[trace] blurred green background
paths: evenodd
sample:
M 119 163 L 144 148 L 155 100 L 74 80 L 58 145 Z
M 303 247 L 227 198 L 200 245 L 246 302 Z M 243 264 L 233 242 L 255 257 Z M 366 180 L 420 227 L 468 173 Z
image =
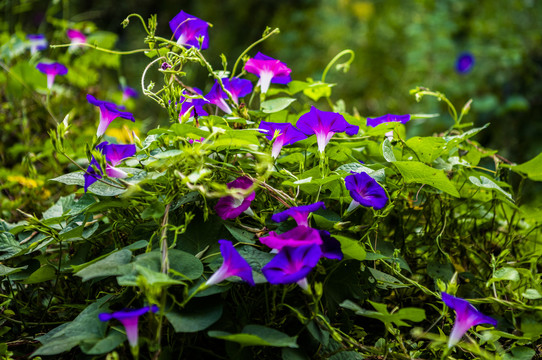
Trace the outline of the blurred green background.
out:
M 84 1 L 2 1 L 3 30 L 13 31 L 22 26 L 26 33 L 46 32 L 51 25 L 47 21 L 45 13 L 74 22 L 91 21 L 100 29 L 115 32 L 120 36 L 116 47 L 125 50 L 143 47 L 144 32 L 135 20 L 124 30 L 119 23 L 129 14 L 135 11 L 145 17 L 158 13 L 158 35 L 170 37 L 168 21 L 182 9 L 213 24 L 210 33 L 210 48 L 205 52 L 213 65 L 220 69 L 220 53 L 226 54 L 231 65 L 244 48 L 259 38 L 266 26 L 279 27 L 282 33 L 255 49 L 286 62 L 293 69 L 292 78 L 303 80 L 307 78 L 319 79 L 326 64 L 341 50 L 349 48 L 355 51 L 357 57 L 348 73 L 331 72 L 326 81 L 339 84 L 333 90 L 333 100 L 344 99 L 349 113 L 355 107 L 362 116 L 377 116 L 389 113 L 445 112 L 445 108 L 430 98 L 417 104 L 408 91 L 418 85 L 444 92 L 459 108 L 470 98 L 474 100 L 469 120 L 480 126 L 489 121 L 492 125 L 479 139 L 487 146 L 499 149 L 501 155 L 515 162 L 524 162 L 542 151 L 542 122 L 539 118 L 542 102 L 542 2 L 533 0 L 419 0 L 413 1 L 391 0 L 311 0 L 275 1 L 262 0 L 136 1 L 112 2 L 108 0 Z M 140 54 L 123 57 L 121 74 L 130 86 L 137 86 L 141 72 L 149 59 Z M 452 120 L 444 117 L 438 120 L 418 121 L 410 126 L 414 133 L 429 133 L 445 129 Z M 454 66 L 456 57 L 463 51 L 470 51 L 477 60 L 472 71 L 463 75 L 456 73 Z M 160 111 L 149 100 L 142 100 L 140 106 L 140 117 L 151 119 Z M 189 78 L 195 86 L 206 88 L 204 73 L 196 68 Z

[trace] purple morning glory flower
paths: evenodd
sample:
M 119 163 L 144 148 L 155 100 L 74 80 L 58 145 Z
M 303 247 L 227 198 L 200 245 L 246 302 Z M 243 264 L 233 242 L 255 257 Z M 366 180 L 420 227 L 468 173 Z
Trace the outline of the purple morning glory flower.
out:
M 255 192 L 253 192 L 247 196 L 243 199 L 238 199 L 232 196 L 227 196 L 220 198 L 214 208 L 217 213 L 223 220 L 235 218 L 241 214 L 249 209 L 251 201 L 255 199 Z M 251 180 L 246 177 L 241 177 L 227 184 L 228 189 L 236 188 L 239 189 L 247 189 L 251 187 L 253 183 Z
M 191 112 L 190 117 L 207 116 L 208 114 L 203 107 L 210 102 L 204 98 L 203 99 L 199 98 L 189 98 L 181 95 L 180 99 L 181 103 L 181 110 L 179 114 L 179 120 L 183 116 L 192 108 Z M 203 94 L 201 90 L 195 87 L 194 88 L 190 88 L 193 92 L 199 95 Z
M 32 55 L 33 55 L 39 51 L 47 49 L 48 45 L 48 41 L 47 40 L 43 34 L 28 34 L 26 37 L 30 44 L 30 50 Z
M 348 189 L 353 200 L 348 209 L 347 212 L 352 210 L 360 204 L 367 207 L 372 207 L 376 210 L 382 209 L 386 204 L 388 199 L 385 191 L 382 186 L 366 173 L 355 173 L 345 177 L 345 184 L 347 189 Z
M 125 101 L 129 99 L 127 98 L 136 98 L 139 96 L 138 92 L 134 88 L 127 86 L 121 86 L 122 94 L 122 103 L 127 102 Z
M 479 311 L 466 300 L 452 296 L 442 291 L 442 301 L 449 307 L 455 310 L 456 314 L 456 319 L 449 338 L 448 347 L 450 348 L 456 344 L 471 327 L 481 324 L 490 324 L 496 327 L 497 323 L 497 320 L 483 314 Z
M 321 246 L 322 253 L 322 257 L 329 258 L 327 259 L 342 260 L 343 258 L 343 253 L 341 249 L 341 245 L 339 241 L 335 238 L 331 236 L 329 232 L 324 230 L 318 230 L 323 243 Z
M 345 132 L 349 135 L 354 135 L 358 133 L 360 127 L 349 124 L 340 113 L 322 111 L 312 106 L 310 111 L 300 117 L 296 124 L 297 128 L 302 132 L 308 136 L 315 134 L 317 139 L 318 148 L 321 154 L 324 152 L 326 146 L 334 134 L 338 132 Z
M 456 61 L 456 71 L 460 74 L 465 74 L 471 71 L 473 67 L 475 62 L 475 58 L 472 54 L 468 52 L 464 52 L 459 55 Z
M 77 45 L 86 43 L 87 39 L 85 35 L 81 32 L 77 30 L 73 29 L 68 29 L 67 31 L 67 35 L 71 42 L 71 44 L 70 48 L 73 49 L 77 47 Z
M 93 105 L 97 106 L 100 110 L 100 123 L 98 127 L 97 134 L 98 137 L 103 135 L 111 122 L 118 117 L 120 117 L 135 122 L 135 119 L 132 113 L 128 112 L 120 111 L 123 109 L 115 104 L 111 102 L 104 101 L 96 99 L 93 95 L 87 94 L 87 101 Z
M 400 115 L 389 114 L 378 117 L 372 118 L 367 118 L 367 126 L 374 127 L 383 123 L 392 122 L 399 122 L 403 124 L 404 124 L 409 121 L 411 117 L 410 114 Z
M 323 243 L 318 230 L 304 226 L 298 226 L 288 231 L 280 234 L 278 234 L 272 230 L 267 236 L 259 238 L 259 241 L 270 248 L 280 250 L 285 247 L 297 247 L 307 245 L 322 245 Z
M 294 207 L 272 215 L 272 220 L 276 222 L 280 222 L 285 221 L 288 217 L 292 217 L 297 223 L 300 226 L 308 227 L 308 215 L 312 212 L 314 212 L 322 208 L 325 209 L 325 204 L 322 202 L 318 202 L 312 204 Z
M 261 121 L 259 128 L 259 131 L 266 134 L 266 138 L 269 140 L 275 139 L 272 146 L 272 157 L 276 159 L 278 156 L 283 146 L 292 144 L 298 141 L 305 139 L 307 136 L 295 128 L 292 124 L 288 123 L 277 123 Z
M 252 269 L 248 263 L 237 251 L 230 241 L 224 240 L 219 240 L 220 247 L 220 251 L 224 260 L 220 268 L 205 282 L 206 286 L 217 284 L 232 276 L 237 276 L 248 283 L 252 286 L 255 285 L 252 274 Z
M 209 45 L 208 30 L 209 24 L 206 22 L 185 12 L 181 11 L 168 23 L 177 41 L 177 44 L 189 47 L 199 47 L 199 43 L 198 38 L 203 37 L 203 40 L 201 46 L 201 50 L 207 49 Z
M 106 173 L 108 177 L 117 178 L 124 178 L 128 175 L 123 171 L 115 167 L 125 158 L 133 156 L 136 151 L 136 146 L 132 144 L 125 145 L 111 144 L 107 142 L 101 142 L 96 148 L 104 155 L 107 162 L 111 164 L 106 164 Z M 85 181 L 84 190 L 87 191 L 88 187 L 102 177 L 103 172 L 99 164 L 94 157 L 93 157 L 89 166 L 84 176 Z M 98 172 L 94 169 L 98 169 Z
M 57 62 L 51 63 L 43 63 L 39 62 L 36 67 L 39 71 L 47 75 L 47 85 L 48 89 L 52 89 L 56 75 L 67 75 L 68 69 L 62 64 Z
M 282 248 L 275 257 L 262 268 L 262 272 L 270 284 L 288 284 L 298 282 L 304 279 L 317 264 L 322 254 L 320 246 L 312 244 L 302 246 L 294 247 L 287 246 Z
M 252 84 L 249 80 L 236 78 L 231 79 L 223 78 L 222 81 L 225 89 L 230 92 L 235 103 L 238 104 L 239 98 L 246 96 L 252 92 Z M 208 94 L 204 97 L 207 99 L 213 104 L 217 106 L 227 114 L 233 113 L 226 101 L 228 98 L 227 94 L 223 91 L 217 80 L 215 83 Z
M 260 85 L 261 93 L 265 94 L 269 90 L 270 83 L 287 84 L 292 80 L 290 76 L 291 70 L 285 63 L 258 52 L 256 56 L 248 60 L 245 64 L 244 68 L 247 72 L 255 74 L 260 78 L 258 85 Z
M 112 319 L 117 319 L 125 327 L 126 333 L 127 338 L 129 343 L 132 348 L 137 347 L 138 341 L 138 320 L 141 315 L 145 314 L 150 311 L 155 313 L 158 311 L 158 307 L 155 305 L 147 306 L 140 309 L 119 311 L 111 313 L 99 313 L 99 319 L 104 322 L 108 321 Z

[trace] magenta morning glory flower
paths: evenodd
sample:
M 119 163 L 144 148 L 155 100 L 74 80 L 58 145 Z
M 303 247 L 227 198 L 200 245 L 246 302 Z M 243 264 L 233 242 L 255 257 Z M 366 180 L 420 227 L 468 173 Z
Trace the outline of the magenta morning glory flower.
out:
M 358 133 L 360 127 L 349 124 L 340 113 L 322 111 L 312 106 L 310 111 L 300 117 L 296 124 L 297 128 L 302 132 L 308 136 L 315 134 L 317 139 L 318 148 L 321 154 L 324 152 L 326 146 L 334 134 L 338 132 L 344 132 L 349 135 L 354 135 Z
M 180 99 L 181 103 L 181 110 L 179 114 L 179 120 L 183 116 L 192 108 L 190 117 L 207 116 L 208 114 L 202 107 L 211 102 L 204 98 L 192 98 L 186 97 L 181 95 Z M 201 90 L 195 87 L 190 89 L 198 95 L 203 95 Z
M 239 98 L 246 96 L 252 92 L 252 84 L 249 80 L 236 78 L 231 79 L 223 78 L 222 81 L 225 89 L 230 92 L 235 103 L 238 104 Z M 215 83 L 208 94 L 204 97 L 207 99 L 213 104 L 217 106 L 227 114 L 231 114 L 233 112 L 225 100 L 228 99 L 227 94 L 223 91 L 217 80 Z
M 33 55 L 39 51 L 47 49 L 48 45 L 48 41 L 47 40 L 43 34 L 28 34 L 26 37 L 29 42 L 31 54 Z
M 481 324 L 490 324 L 496 327 L 497 323 L 497 320 L 483 314 L 479 311 L 466 300 L 452 296 L 442 291 L 442 301 L 456 312 L 456 319 L 449 338 L 448 347 L 450 348 L 456 344 L 471 327 Z
M 291 81 L 290 72 L 291 74 L 291 69 L 284 63 L 258 52 L 256 56 L 250 59 L 246 62 L 244 67 L 245 71 L 255 74 L 260 78 L 258 85 L 260 85 L 261 93 L 265 94 L 268 90 L 271 83 L 286 84 Z
M 308 245 L 293 247 L 284 247 L 262 268 L 262 272 L 270 284 L 288 284 L 298 282 L 304 279 L 317 264 L 323 252 L 318 245 L 310 244 Z
M 136 146 L 132 144 L 124 145 L 110 144 L 107 142 L 102 142 L 96 147 L 105 157 L 107 163 L 106 168 L 106 173 L 108 177 L 117 178 L 123 178 L 127 177 L 127 173 L 115 167 L 125 158 L 133 156 L 136 151 Z M 84 176 L 85 181 L 84 190 L 87 191 L 88 187 L 102 177 L 103 172 L 99 164 L 94 157 L 93 157 L 89 166 Z
M 292 144 L 298 141 L 305 139 L 307 137 L 303 133 L 296 129 L 292 124 L 288 123 L 277 123 L 261 121 L 259 128 L 259 131 L 266 134 L 266 138 L 269 140 L 274 140 L 272 147 L 272 157 L 276 159 L 278 156 L 283 146 Z
M 475 62 L 475 58 L 472 54 L 468 52 L 464 52 L 459 55 L 456 61 L 456 71 L 460 74 L 465 74 L 471 71 L 473 67 Z
M 97 106 L 100 110 L 100 123 L 98 127 L 97 134 L 98 137 L 103 135 L 111 122 L 118 117 L 120 117 L 135 122 L 133 114 L 129 112 L 123 112 L 121 107 L 111 102 L 104 101 L 96 99 L 93 95 L 87 94 L 87 101 L 93 105 Z
M 158 311 L 158 307 L 155 305 L 147 306 L 140 309 L 128 310 L 119 311 L 111 313 L 99 313 L 99 319 L 105 322 L 114 319 L 118 320 L 125 327 L 126 333 L 127 338 L 129 343 L 132 348 L 137 347 L 138 341 L 138 320 L 141 315 L 145 314 L 150 311 L 155 313 Z
M 198 38 L 202 37 L 201 50 L 207 49 L 209 45 L 208 30 L 209 24 L 206 22 L 185 12 L 181 11 L 168 23 L 177 41 L 177 44 L 189 47 L 198 47 L 200 46 Z
M 224 240 L 219 240 L 221 254 L 224 260 L 219 269 L 209 278 L 205 284 L 207 286 L 217 284 L 232 276 L 237 276 L 248 283 L 252 286 L 255 285 L 252 274 L 252 269 L 248 263 L 237 251 L 230 241 Z
M 232 196 L 227 196 L 220 198 L 214 208 L 217 213 L 223 220 L 235 218 L 245 211 L 249 210 L 250 205 L 251 201 L 255 199 L 255 192 L 253 192 L 247 196 L 243 199 L 239 199 Z M 243 189 L 247 189 L 251 187 L 253 183 L 249 178 L 243 176 L 227 184 L 228 189 L 234 189 L 232 188 Z
M 67 75 L 68 69 L 64 65 L 57 62 L 52 63 L 38 63 L 36 67 L 39 71 L 47 75 L 47 86 L 49 90 L 52 89 L 56 75 Z
M 367 207 L 372 207 L 376 210 L 382 209 L 386 204 L 388 199 L 385 191 L 382 186 L 366 173 L 355 173 L 345 177 L 345 184 L 347 189 L 348 189 L 353 200 L 348 209 L 347 212 L 352 210 L 360 204 Z
M 325 204 L 322 202 L 318 202 L 312 204 L 294 207 L 288 209 L 278 213 L 272 215 L 272 220 L 276 222 L 280 222 L 285 221 L 288 217 L 292 217 L 296 221 L 299 226 L 303 226 L 308 227 L 308 215 L 322 208 L 325 209 Z
M 392 122 L 399 122 L 403 124 L 404 124 L 409 121 L 411 117 L 410 114 L 400 115 L 389 114 L 378 117 L 372 118 L 367 118 L 367 126 L 374 127 L 383 123 Z
M 278 234 L 272 230 L 267 236 L 259 238 L 259 241 L 263 244 L 273 249 L 280 250 L 285 247 L 297 247 L 307 245 L 322 245 L 323 243 L 318 230 L 304 226 L 298 226 L 288 231 L 280 234 Z
M 77 30 L 73 29 L 68 29 L 67 31 L 67 35 L 71 42 L 69 49 L 72 51 L 78 47 L 78 45 L 86 43 L 87 39 L 85 35 L 81 32 Z

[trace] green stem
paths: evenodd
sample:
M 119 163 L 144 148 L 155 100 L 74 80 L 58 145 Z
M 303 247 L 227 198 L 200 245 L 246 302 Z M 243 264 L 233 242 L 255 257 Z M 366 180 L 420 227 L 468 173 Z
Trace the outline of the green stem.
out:
M 146 33 L 150 36 L 151 35 L 148 29 L 144 20 L 140 15 L 136 13 L 132 13 L 131 15 L 130 13 L 122 23 L 123 27 L 127 27 L 127 26 L 129 23 L 129 18 L 132 17 L 136 17 L 140 19 L 142 24 L 144 28 Z
M 333 64 L 337 62 L 339 59 L 345 55 L 350 55 L 350 58 L 345 62 L 337 66 L 340 67 L 344 67 L 344 72 L 348 71 L 350 65 L 353 61 L 355 57 L 355 55 L 354 51 L 350 49 L 347 49 L 342 51 L 338 54 L 329 62 L 324 70 L 322 75 L 321 82 L 324 82 L 328 72 Z
M 239 63 L 246 54 L 254 47 L 258 44 L 264 41 L 273 35 L 276 34 L 280 33 L 280 32 L 279 28 L 275 28 L 267 34 L 265 35 L 260 39 L 253 43 L 243 51 L 234 64 L 230 78 L 231 79 L 235 78 L 235 73 L 238 65 Z
M 139 53 L 149 51 L 148 49 L 141 49 L 126 51 L 117 51 L 104 48 L 98 46 L 93 44 L 85 43 L 80 43 L 82 44 L 78 44 L 78 46 L 90 47 L 96 50 L 108 53 L 116 54 L 121 55 L 127 55 Z M 57 48 L 68 47 L 72 44 L 59 44 L 55 45 L 50 45 L 50 48 Z

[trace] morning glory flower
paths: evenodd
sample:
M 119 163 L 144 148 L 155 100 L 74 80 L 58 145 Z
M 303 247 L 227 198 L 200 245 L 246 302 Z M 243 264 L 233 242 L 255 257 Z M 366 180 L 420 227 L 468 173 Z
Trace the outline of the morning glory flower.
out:
M 268 90 L 271 83 L 286 84 L 291 81 L 290 72 L 291 74 L 291 69 L 284 63 L 258 52 L 256 56 L 250 59 L 246 62 L 244 67 L 245 71 L 255 74 L 260 78 L 258 84 L 261 89 L 261 93 L 265 94 Z
M 276 159 L 278 156 L 283 146 L 292 144 L 298 141 L 305 139 L 307 137 L 303 133 L 296 129 L 292 124 L 288 123 L 277 123 L 261 121 L 259 128 L 259 131 L 266 134 L 266 138 L 271 141 L 274 137 L 274 141 L 272 147 L 272 157 Z
M 322 208 L 325 209 L 325 204 L 322 202 L 318 202 L 312 204 L 294 207 L 288 209 L 278 213 L 272 214 L 272 220 L 276 222 L 282 222 L 291 217 L 297 222 L 298 226 L 303 226 L 308 227 L 308 215 Z
M 323 243 L 322 243 L 321 247 L 322 253 L 322 257 L 329 258 L 327 259 L 342 260 L 343 258 L 343 253 L 341 249 L 341 245 L 339 241 L 335 238 L 331 236 L 329 232 L 324 230 L 319 230 L 319 233 Z
M 122 103 L 126 102 L 129 98 L 136 98 L 139 96 L 138 92 L 134 88 L 127 86 L 121 86 L 122 94 Z
M 26 37 L 29 42 L 31 54 L 33 55 L 39 51 L 47 49 L 48 45 L 48 41 L 47 40 L 43 34 L 28 34 Z
M 107 163 L 106 168 L 106 173 L 108 177 L 117 178 L 124 178 L 128 176 L 127 173 L 115 167 L 124 159 L 133 156 L 136 151 L 136 146 L 132 144 L 124 145 L 110 144 L 107 142 L 102 142 L 96 147 L 105 157 Z M 93 157 L 89 166 L 84 175 L 85 182 L 84 189 L 86 193 L 88 187 L 98 180 L 102 178 L 103 171 L 94 157 Z
M 181 117 L 182 117 L 192 108 L 190 117 L 207 116 L 208 114 L 203 107 L 207 104 L 211 102 L 204 98 L 192 98 L 186 97 L 181 95 L 180 99 L 181 103 L 181 109 L 179 115 L 179 122 Z M 201 90 L 195 87 L 190 89 L 198 95 L 203 95 Z
M 68 69 L 64 65 L 57 62 L 52 63 L 38 63 L 36 67 L 39 71 L 47 75 L 47 86 L 50 91 L 54 83 L 54 78 L 55 80 L 56 75 L 67 75 Z
M 224 260 L 219 269 L 209 278 L 205 284 L 207 287 L 221 282 L 227 278 L 234 276 L 237 276 L 248 283 L 252 286 L 255 285 L 252 274 L 252 269 L 248 263 L 238 252 L 230 241 L 224 240 L 219 240 L 220 247 L 220 251 Z
M 145 314 L 150 311 L 155 313 L 158 311 L 158 307 L 155 305 L 147 306 L 140 309 L 128 310 L 119 311 L 111 313 L 99 313 L 99 319 L 104 322 L 114 319 L 118 320 L 125 327 L 126 333 L 127 338 L 129 343 L 132 348 L 137 347 L 138 341 L 138 320 L 141 315 Z
M 349 135 L 354 135 L 358 133 L 360 127 L 349 124 L 340 113 L 322 111 L 312 106 L 310 111 L 300 117 L 296 124 L 297 128 L 302 132 L 308 136 L 315 134 L 317 139 L 318 148 L 321 154 L 324 152 L 326 146 L 334 134 L 338 132 L 344 132 Z
M 272 230 L 267 236 L 259 238 L 259 241 L 270 248 L 275 249 L 279 251 L 285 247 L 297 247 L 307 245 L 322 245 L 323 243 L 318 230 L 304 226 L 298 226 L 288 231 L 280 234 L 278 234 Z
M 460 74 L 465 74 L 471 71 L 473 67 L 475 62 L 475 58 L 474 57 L 471 53 L 465 52 L 459 55 L 456 61 L 456 71 Z
M 290 284 L 303 280 L 317 264 L 322 254 L 320 246 L 312 244 L 294 247 L 283 247 L 272 260 L 267 263 L 262 269 L 263 274 L 269 283 L 274 284 Z
M 481 324 L 490 324 L 496 327 L 497 323 L 497 320 L 483 314 L 479 311 L 466 300 L 452 296 L 442 291 L 442 301 L 449 307 L 455 310 L 456 314 L 456 319 L 449 338 L 448 347 L 450 348 L 456 344 L 471 327 Z
M 386 204 L 388 199 L 385 191 L 382 186 L 366 173 L 355 173 L 344 178 L 347 191 L 348 189 L 353 200 L 347 211 L 348 212 L 360 205 L 360 204 L 367 207 L 372 207 L 376 210 L 382 209 Z
M 78 45 L 86 43 L 87 39 L 85 35 L 81 32 L 77 30 L 73 29 L 68 29 L 67 31 L 67 35 L 71 42 L 71 44 L 69 48 L 69 51 L 73 51 L 80 46 L 78 46 Z
M 189 47 L 198 47 L 200 46 L 198 38 L 203 37 L 203 40 L 201 44 L 201 50 L 207 49 L 209 45 L 208 30 L 209 24 L 205 21 L 184 12 L 185 11 L 181 11 L 168 23 L 177 41 L 177 44 Z
M 411 118 L 410 114 L 400 115 L 388 114 L 379 117 L 371 118 L 367 118 L 367 126 L 374 127 L 383 123 L 392 122 L 398 122 L 404 124 L 408 122 Z
M 220 198 L 214 208 L 217 213 L 223 220 L 235 218 L 245 211 L 250 211 L 250 205 L 251 201 L 255 199 L 255 192 L 253 192 L 242 199 L 231 196 L 227 196 Z M 247 189 L 251 187 L 253 183 L 249 178 L 243 176 L 227 184 L 228 189 Z
M 252 92 L 252 84 L 249 80 L 236 78 L 231 79 L 223 78 L 222 81 L 225 89 L 230 92 L 235 103 L 238 104 L 239 98 L 246 96 Z M 205 97 L 207 99 L 213 104 L 217 106 L 227 114 L 233 113 L 226 101 L 228 98 L 227 94 L 223 91 L 218 82 L 216 80 L 213 86 L 210 91 Z
M 135 119 L 132 113 L 128 112 L 121 111 L 122 109 L 121 107 L 111 102 L 104 101 L 96 99 L 93 95 L 87 94 L 87 101 L 93 105 L 97 106 L 100 110 L 100 123 L 98 127 L 97 134 L 98 137 L 103 135 L 111 122 L 118 117 L 120 117 L 135 122 Z

